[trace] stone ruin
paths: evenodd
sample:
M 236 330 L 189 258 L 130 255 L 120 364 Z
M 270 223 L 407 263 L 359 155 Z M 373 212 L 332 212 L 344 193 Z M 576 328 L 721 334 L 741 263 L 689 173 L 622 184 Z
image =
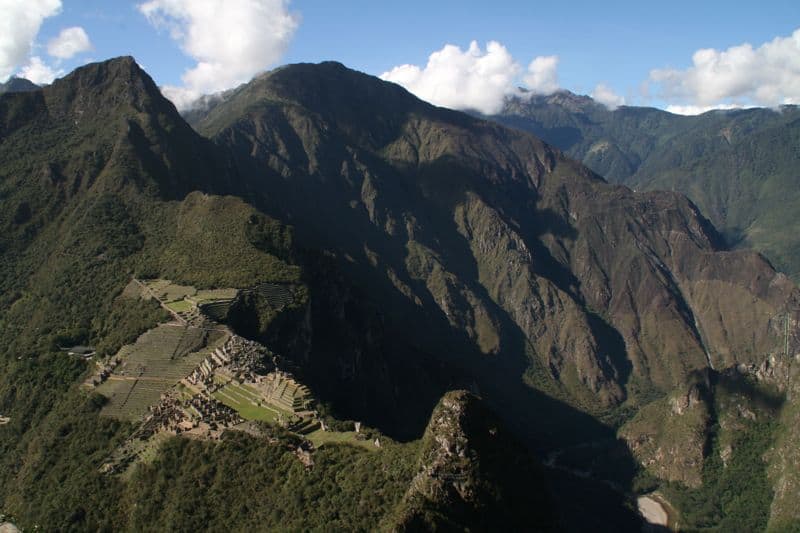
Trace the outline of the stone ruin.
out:
M 264 346 L 256 342 L 248 340 L 236 335 L 231 335 L 224 345 L 213 352 L 201 362 L 198 366 L 186 379 L 191 385 L 211 385 L 214 373 L 221 369 L 231 377 L 241 382 L 256 381 L 260 375 L 266 374 L 275 367 L 275 356 Z

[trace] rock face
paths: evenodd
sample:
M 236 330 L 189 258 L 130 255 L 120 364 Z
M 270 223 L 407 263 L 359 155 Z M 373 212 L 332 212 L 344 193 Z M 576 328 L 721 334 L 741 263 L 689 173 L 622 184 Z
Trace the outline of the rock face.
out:
M 389 531 L 477 530 L 511 530 L 544 531 L 556 530 L 550 497 L 544 485 L 542 471 L 504 429 L 500 421 L 473 395 L 464 391 L 455 391 L 446 394 L 434 410 L 423 440 L 419 461 L 419 470 L 395 512 L 384 523 L 382 529 Z
M 340 257 L 343 269 L 391 312 L 394 328 L 424 332 L 412 342 L 427 352 L 443 353 L 471 371 L 479 387 L 515 390 L 523 373 L 528 384 L 546 390 L 588 410 L 605 410 L 649 391 L 670 391 L 695 370 L 757 360 L 779 344 L 779 332 L 770 326 L 796 288 L 756 253 L 724 251 L 718 235 L 690 201 L 673 193 L 636 194 L 624 187 L 614 186 L 532 136 L 425 104 L 399 87 L 330 63 L 291 66 L 273 71 L 234 91 L 205 115 L 193 115 L 195 128 L 237 155 L 237 167 L 255 198 L 267 209 L 295 225 L 301 238 Z M 503 409 L 523 408 L 513 401 Z

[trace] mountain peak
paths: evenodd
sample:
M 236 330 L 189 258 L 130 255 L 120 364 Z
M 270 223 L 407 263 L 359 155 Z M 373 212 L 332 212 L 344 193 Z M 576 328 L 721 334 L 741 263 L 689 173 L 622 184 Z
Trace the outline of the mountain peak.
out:
M 587 95 L 580 95 L 565 89 L 561 89 L 549 94 L 540 94 L 524 91 L 521 95 L 508 98 L 503 114 L 515 113 L 515 109 L 526 106 L 553 106 L 562 108 L 570 112 L 578 113 L 606 108 Z
M 283 66 L 262 75 L 235 90 L 221 103 L 189 119 L 201 133 L 209 135 L 230 125 L 232 119 L 267 104 L 300 108 L 316 117 L 324 117 L 328 124 L 373 146 L 378 146 L 395 137 L 399 128 L 414 114 L 442 117 L 447 116 L 449 121 L 460 122 L 469 119 L 466 115 L 436 107 L 419 99 L 401 86 L 349 68 L 338 62 L 329 61 L 320 63 L 300 63 Z
M 0 94 L 7 93 L 28 92 L 38 90 L 40 87 L 29 80 L 17 77 L 11 77 L 6 83 L 0 83 Z
M 351 69 L 338 62 L 328 61 L 320 63 L 302 63 L 292 64 L 276 69 L 261 78 L 278 96 L 297 102 L 312 108 L 320 104 L 335 105 L 354 103 L 362 107 L 374 108 L 381 107 L 383 113 L 392 111 L 386 107 L 386 101 L 405 106 L 417 106 L 422 102 L 398 85 L 383 81 L 362 72 Z
M 162 95 L 156 84 L 131 56 L 123 56 L 105 61 L 84 65 L 63 78 L 55 81 L 47 90 L 48 106 L 53 110 L 65 112 L 76 111 L 82 113 L 90 102 L 92 107 L 110 108 L 128 104 L 137 111 L 151 111 L 166 105 L 172 105 Z

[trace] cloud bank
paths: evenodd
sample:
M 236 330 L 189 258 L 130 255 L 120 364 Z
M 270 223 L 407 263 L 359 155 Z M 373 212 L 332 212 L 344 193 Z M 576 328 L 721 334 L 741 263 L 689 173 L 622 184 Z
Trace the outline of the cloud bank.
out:
M 626 103 L 625 98 L 615 93 L 610 87 L 603 83 L 599 83 L 590 96 L 596 101 L 604 105 L 608 108 L 612 110 Z
M 17 72 L 20 67 L 29 61 L 34 42 L 43 21 L 47 18 L 57 15 L 61 10 L 61 0 L 0 0 L 0 56 L 0 81 L 4 81 Z
M 528 66 L 527 75 L 524 77 L 524 81 L 532 93 L 543 94 L 551 94 L 559 89 L 557 69 L 559 60 L 558 56 L 553 55 L 551 56 L 540 56 L 535 58 Z
M 656 95 L 672 105 L 672 109 L 681 109 L 685 112 L 706 110 L 711 107 L 718 108 L 747 105 L 770 106 L 800 103 L 800 28 L 787 37 L 778 37 L 756 48 L 747 42 L 721 51 L 714 49 L 700 49 L 693 54 L 691 67 L 684 70 L 669 68 L 651 70 L 648 82 L 656 87 Z
M 48 65 L 38 56 L 32 56 L 29 61 L 19 72 L 19 76 L 28 80 L 38 85 L 43 85 L 50 84 L 55 78 L 64 74 L 63 70 L 56 70 Z
M 184 53 L 196 60 L 197 64 L 182 75 L 183 87 L 168 86 L 162 88 L 164 94 L 174 102 L 178 108 L 184 109 L 201 95 L 222 91 L 248 81 L 255 75 L 277 62 L 284 53 L 299 24 L 299 17 L 288 10 L 288 0 L 151 0 L 138 5 L 139 10 L 154 27 L 168 29 L 171 37 L 178 42 Z
M 71 58 L 80 53 L 91 50 L 92 46 L 88 35 L 82 27 L 70 27 L 62 30 L 59 35 L 48 42 L 47 49 L 49 55 L 62 60 Z
M 493 114 L 500 111 L 506 96 L 520 93 L 516 82 L 523 69 L 503 45 L 491 40 L 483 51 L 476 41 L 472 41 L 466 50 L 450 44 L 431 54 L 425 67 L 407 64 L 398 66 L 380 75 L 382 79 L 400 84 L 420 98 L 434 104 L 455 109 L 471 109 L 486 114 Z M 555 55 L 535 58 L 528 67 L 525 81 L 533 92 L 550 93 L 558 89 L 557 69 L 558 59 Z

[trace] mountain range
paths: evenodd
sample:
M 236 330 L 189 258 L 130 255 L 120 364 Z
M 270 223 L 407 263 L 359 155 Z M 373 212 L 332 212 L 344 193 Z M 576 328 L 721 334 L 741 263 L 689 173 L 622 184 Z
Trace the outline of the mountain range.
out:
M 758 252 L 731 246 L 731 231 L 716 231 L 712 214 L 677 192 L 638 191 L 613 183 L 532 134 L 422 102 L 403 89 L 335 63 L 289 65 L 267 73 L 182 117 L 131 57 L 81 67 L 45 89 L 0 96 L 0 191 L 4 204 L 0 245 L 0 325 L 8 342 L 1 351 L 0 412 L 10 420 L 0 428 L 0 504 L 22 524 L 54 529 L 317 528 L 411 530 L 427 529 L 638 530 L 642 524 L 632 508 L 634 495 L 657 488 L 689 527 L 701 529 L 737 524 L 779 530 L 799 519 L 791 502 L 797 493 L 792 465 L 797 453 L 794 359 L 799 291 Z M 97 466 L 134 431 L 132 424 L 100 415 L 105 398 L 78 388 L 90 368 L 58 347 L 84 343 L 108 358 L 165 318 L 153 300 L 126 301 L 123 290 L 132 279 L 163 278 L 204 289 L 289 283 L 298 297 L 278 313 L 256 294 L 237 300 L 225 321 L 238 334 L 262 343 L 285 358 L 333 425 L 361 420 L 384 444 L 378 452 L 327 444 L 316 450 L 313 469 L 306 471 L 293 455 L 299 437 L 270 430 L 269 437 L 228 430 L 219 443 L 172 437 L 127 476 L 107 476 Z M 561 95 L 595 111 L 593 103 Z
M 797 184 L 800 179 L 797 145 L 800 128 L 800 108 L 791 104 L 774 109 L 760 108 L 710 111 L 697 116 L 683 116 L 652 108 L 624 106 L 612 110 L 586 96 L 560 91 L 550 95 L 532 95 L 510 98 L 499 115 L 493 118 L 504 124 L 531 132 L 577 159 L 612 182 L 624 184 L 637 190 L 664 190 L 681 192 L 691 199 L 722 234 L 728 246 L 758 249 L 780 270 L 796 279 L 800 270 L 800 245 L 796 223 L 800 209 Z

